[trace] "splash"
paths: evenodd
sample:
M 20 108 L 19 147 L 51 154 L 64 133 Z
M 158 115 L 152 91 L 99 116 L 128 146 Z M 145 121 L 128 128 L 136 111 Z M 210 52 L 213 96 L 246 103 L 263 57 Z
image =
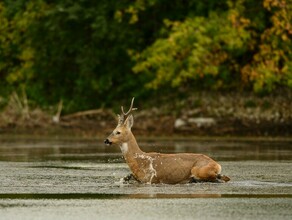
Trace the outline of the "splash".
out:
M 153 166 L 153 162 L 155 159 L 150 156 L 143 154 L 137 154 L 136 153 L 135 158 L 145 159 L 143 160 L 148 160 L 149 162 L 149 168 L 146 170 L 144 170 L 145 174 L 146 172 L 147 178 L 150 178 L 148 182 L 147 183 L 147 184 L 151 184 L 154 177 L 157 177 L 157 172 L 154 168 Z

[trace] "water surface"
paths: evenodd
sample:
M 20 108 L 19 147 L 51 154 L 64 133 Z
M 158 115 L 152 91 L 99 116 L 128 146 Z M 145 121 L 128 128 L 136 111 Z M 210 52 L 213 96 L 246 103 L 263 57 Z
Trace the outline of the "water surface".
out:
M 292 215 L 292 173 L 291 169 L 292 147 L 292 141 L 285 139 L 262 139 L 258 140 L 244 139 L 180 139 L 176 140 L 166 139 L 160 139 L 156 141 L 152 139 L 137 139 L 144 151 L 157 151 L 163 153 L 193 152 L 206 154 L 218 161 L 222 166 L 224 174 L 231 177 L 231 181 L 225 184 L 207 183 L 167 185 L 163 184 L 151 185 L 134 182 L 124 183 L 120 179 L 130 173 L 118 147 L 104 145 L 101 139 L 57 138 L 16 137 L 0 137 L 0 219 L 38 219 L 42 214 L 42 219 L 79 219 L 85 217 L 89 219 L 103 218 L 108 219 L 151 219 L 155 218 L 166 219 L 193 219 L 193 217 L 211 219 L 246 219 L 250 218 L 265 219 L 279 218 L 284 219 L 290 219 Z

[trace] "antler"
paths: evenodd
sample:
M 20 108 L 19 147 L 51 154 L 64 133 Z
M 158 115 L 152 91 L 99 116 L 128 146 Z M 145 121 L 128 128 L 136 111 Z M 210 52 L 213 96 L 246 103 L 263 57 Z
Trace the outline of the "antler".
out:
M 127 112 L 126 114 L 124 111 L 123 106 L 121 106 L 121 109 L 124 116 L 126 116 L 132 111 L 138 110 L 136 109 L 138 108 L 133 108 L 133 105 L 135 97 L 133 97 L 131 103 L 131 105 L 128 111 Z
M 124 121 L 124 116 L 127 116 L 128 115 L 133 111 L 137 110 L 137 108 L 133 108 L 133 105 L 135 97 L 133 97 L 131 103 L 131 105 L 128 111 L 127 111 L 125 114 L 124 109 L 122 105 L 121 108 L 122 113 L 120 116 L 118 113 L 118 124 L 121 125 Z

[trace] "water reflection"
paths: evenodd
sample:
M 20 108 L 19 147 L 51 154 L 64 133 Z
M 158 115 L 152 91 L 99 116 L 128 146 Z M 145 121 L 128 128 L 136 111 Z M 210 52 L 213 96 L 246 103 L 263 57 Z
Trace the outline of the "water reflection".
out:
M 220 194 L 158 194 L 160 193 L 154 194 L 91 194 L 77 193 L 53 194 L 49 193 L 51 194 L 0 194 L 0 199 L 156 199 L 160 198 L 165 199 L 186 198 L 219 198 L 223 196 Z
M 67 199 L 76 199 L 80 200 L 97 199 L 178 199 L 178 198 L 182 199 L 186 198 L 190 199 L 199 198 L 267 198 L 265 199 L 272 198 L 292 198 L 292 195 L 286 194 L 281 195 L 281 194 L 277 195 L 273 194 L 247 194 L 249 195 L 243 194 L 158 194 L 160 193 L 154 194 L 105 194 L 77 193 L 51 194 L 53 193 L 45 194 L 41 193 L 37 194 L 21 194 L 0 194 L 0 199 L 11 199 L 9 200 L 15 199 L 19 200 L 20 199 L 54 199 L 54 200 L 58 199 L 62 200 Z
M 57 139 L 53 138 L 45 139 L 34 139 L 13 137 L 11 138 L 0 138 L 0 161 L 13 161 L 17 162 L 47 161 L 93 161 L 99 163 L 120 163 L 124 162 L 119 147 L 115 146 L 104 146 L 101 140 L 97 139 Z M 200 140 L 161 140 L 157 141 L 149 140 L 144 140 L 140 141 L 140 147 L 147 152 L 154 151 L 164 153 L 171 153 L 190 152 L 206 154 L 215 159 L 221 161 L 257 160 L 288 160 L 292 159 L 292 141 L 283 140 L 273 141 L 267 140 L 255 141 L 257 140 L 249 141 L 251 140 L 244 141 L 224 140 L 219 140 L 204 141 Z

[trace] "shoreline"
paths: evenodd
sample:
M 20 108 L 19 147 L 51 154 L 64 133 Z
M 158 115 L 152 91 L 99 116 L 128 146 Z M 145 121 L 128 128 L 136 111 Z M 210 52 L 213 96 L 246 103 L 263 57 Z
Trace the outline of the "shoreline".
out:
M 146 103 L 136 103 L 139 110 L 134 112 L 134 123 L 133 132 L 139 136 L 186 136 L 191 137 L 196 136 L 229 137 L 227 136 L 276 137 L 292 137 L 292 92 L 288 91 L 286 95 L 280 94 L 261 97 L 250 94 L 217 94 L 210 92 L 204 92 L 189 96 L 183 99 L 172 101 L 170 97 L 166 100 L 153 99 Z M 65 134 L 83 136 L 102 136 L 110 133 L 116 127 L 117 119 L 116 114 L 113 110 L 102 108 L 83 111 L 70 114 L 64 114 L 58 110 L 57 114 L 37 108 L 31 108 L 19 109 L 13 102 L 9 102 L 5 108 L 0 113 L 0 134 L 35 134 L 44 135 Z M 125 103 L 118 103 L 116 107 L 123 104 Z

